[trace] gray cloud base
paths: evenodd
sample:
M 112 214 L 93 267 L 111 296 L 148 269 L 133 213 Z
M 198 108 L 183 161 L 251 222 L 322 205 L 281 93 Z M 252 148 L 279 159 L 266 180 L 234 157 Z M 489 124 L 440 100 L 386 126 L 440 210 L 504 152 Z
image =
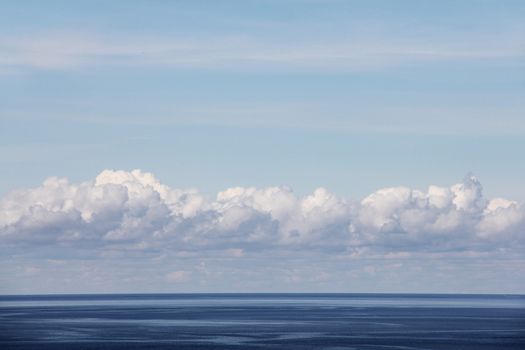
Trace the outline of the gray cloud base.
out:
M 152 174 L 138 170 L 122 171 L 104 170 L 92 181 L 75 184 L 64 178 L 49 177 L 40 187 L 13 191 L 0 200 L 0 238 L 5 246 L 20 245 L 57 245 L 69 248 L 101 247 L 113 250 L 134 251 L 148 250 L 203 253 L 209 250 L 222 251 L 233 256 L 241 256 L 254 251 L 283 250 L 310 250 L 355 255 L 380 253 L 385 254 L 431 252 L 466 254 L 496 251 L 513 251 L 524 244 L 525 213 L 523 206 L 516 202 L 500 198 L 485 199 L 482 194 L 482 186 L 474 176 L 467 176 L 462 183 L 447 187 L 430 186 L 426 192 L 400 187 L 380 189 L 358 202 L 350 202 L 320 187 L 305 197 L 299 197 L 288 187 L 249 188 L 235 187 L 218 193 L 214 200 L 194 190 L 173 189 L 159 182 Z

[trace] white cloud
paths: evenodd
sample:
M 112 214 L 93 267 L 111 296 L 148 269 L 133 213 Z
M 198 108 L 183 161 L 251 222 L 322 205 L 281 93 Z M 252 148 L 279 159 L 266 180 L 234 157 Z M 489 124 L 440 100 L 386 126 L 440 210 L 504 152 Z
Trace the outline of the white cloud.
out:
M 494 237 L 497 241 L 498 237 L 498 233 L 503 232 L 513 235 L 517 239 L 524 237 L 525 209 L 516 202 L 500 198 L 496 198 L 489 201 L 488 204 L 484 210 L 483 216 L 478 225 L 478 235 L 484 238 L 489 238 Z
M 168 273 L 165 277 L 166 281 L 173 283 L 178 283 L 187 281 L 190 275 L 189 271 L 185 271 L 179 270 L 181 271 L 175 271 Z
M 51 70 L 75 69 L 81 67 L 107 65 L 143 65 L 185 68 L 217 68 L 240 69 L 247 67 L 273 66 L 298 67 L 320 69 L 368 70 L 424 61 L 477 59 L 503 59 L 511 57 L 522 57 L 523 53 L 518 45 L 494 39 L 480 41 L 478 37 L 459 42 L 454 38 L 443 39 L 428 43 L 428 37 L 423 40 L 413 38 L 409 40 L 386 33 L 381 37 L 362 37 L 298 40 L 284 40 L 274 38 L 239 36 L 211 36 L 196 38 L 150 36 L 141 38 L 118 38 L 96 33 L 60 33 L 36 34 L 24 37 L 0 37 L 0 49 L 3 53 L 0 59 L 0 67 L 7 71 L 25 68 Z
M 75 184 L 64 178 L 53 177 L 46 180 L 40 187 L 13 191 L 0 200 L 0 239 L 6 244 L 56 244 L 72 248 L 90 245 L 114 250 L 160 250 L 190 253 L 196 251 L 223 251 L 223 256 L 240 257 L 260 249 L 276 249 L 343 251 L 349 252 L 381 250 L 390 251 L 458 251 L 492 250 L 524 243 L 525 211 L 519 203 L 499 198 L 488 200 L 483 197 L 481 183 L 474 177 L 469 175 L 462 183 L 446 188 L 430 186 L 426 192 L 400 187 L 380 189 L 357 203 L 351 203 L 321 187 L 305 197 L 298 197 L 289 187 L 247 188 L 230 188 L 217 194 L 216 199 L 210 199 L 196 190 L 173 189 L 163 184 L 150 173 L 134 170 L 130 172 L 105 170 L 92 181 Z

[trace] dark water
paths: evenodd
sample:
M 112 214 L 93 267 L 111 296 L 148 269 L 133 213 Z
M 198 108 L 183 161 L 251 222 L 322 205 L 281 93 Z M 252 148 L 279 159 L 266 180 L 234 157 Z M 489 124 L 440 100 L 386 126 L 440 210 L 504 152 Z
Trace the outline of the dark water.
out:
M 476 349 L 525 349 L 525 296 L 465 295 L 319 294 L 209 294 L 165 295 L 69 295 L 47 296 L 0 296 L 0 349 L 333 349 Z

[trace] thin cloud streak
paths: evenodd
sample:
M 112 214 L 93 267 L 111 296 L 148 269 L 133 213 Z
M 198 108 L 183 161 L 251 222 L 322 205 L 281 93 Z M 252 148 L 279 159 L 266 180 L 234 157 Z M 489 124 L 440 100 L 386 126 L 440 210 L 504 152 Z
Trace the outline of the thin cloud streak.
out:
M 359 71 L 377 70 L 411 63 L 456 60 L 497 60 L 523 57 L 525 53 L 522 48 L 500 43 L 498 41 L 457 45 L 453 42 L 438 42 L 428 43 L 417 40 L 373 39 L 359 39 L 330 41 L 294 42 L 278 42 L 246 37 L 236 37 L 230 36 L 194 39 L 170 37 L 162 38 L 125 39 L 111 40 L 91 35 L 53 35 L 16 38 L 10 37 L 0 39 L 0 65 L 1 71 L 32 69 L 43 70 L 72 70 L 90 66 L 136 65 L 202 69 L 228 69 L 241 70 L 247 68 L 276 68 L 280 67 L 328 70 Z

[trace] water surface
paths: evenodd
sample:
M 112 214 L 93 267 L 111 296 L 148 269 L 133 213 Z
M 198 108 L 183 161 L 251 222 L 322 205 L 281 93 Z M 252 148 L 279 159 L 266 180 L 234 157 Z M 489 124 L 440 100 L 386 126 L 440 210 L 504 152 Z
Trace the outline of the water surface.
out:
M 0 349 L 275 349 L 517 349 L 525 349 L 525 296 L 509 295 L 427 295 L 405 294 L 129 294 L 125 295 L 56 295 L 34 296 L 0 296 Z

